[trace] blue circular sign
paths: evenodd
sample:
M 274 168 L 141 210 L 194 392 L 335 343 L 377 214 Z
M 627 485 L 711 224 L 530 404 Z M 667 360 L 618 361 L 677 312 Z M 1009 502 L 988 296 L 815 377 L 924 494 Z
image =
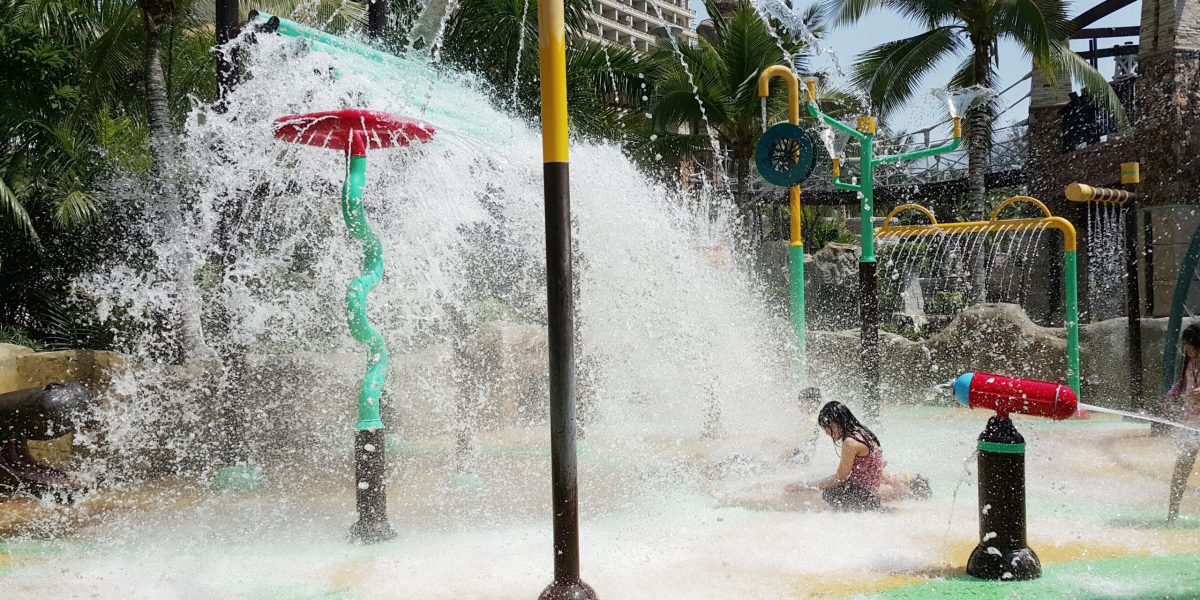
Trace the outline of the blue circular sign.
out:
M 815 165 L 816 158 L 812 138 L 802 127 L 789 123 L 779 123 L 769 128 L 761 137 L 755 149 L 755 162 L 759 172 L 766 181 L 778 186 L 789 187 L 799 184 L 810 175 Z

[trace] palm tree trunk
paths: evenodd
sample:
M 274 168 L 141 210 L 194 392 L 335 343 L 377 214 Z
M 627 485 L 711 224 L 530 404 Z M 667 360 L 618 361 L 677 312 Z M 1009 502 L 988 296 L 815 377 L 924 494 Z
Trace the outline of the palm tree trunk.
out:
M 986 210 L 986 178 L 989 129 L 987 111 L 980 109 L 973 109 L 968 112 L 969 130 L 968 163 L 967 181 L 968 185 L 968 200 L 970 208 L 970 221 L 984 221 Z M 986 302 L 986 287 L 985 252 L 981 250 L 972 260 L 972 289 L 975 303 Z
M 167 85 L 162 66 L 160 51 L 162 33 L 166 29 L 174 9 L 173 2 L 168 1 L 142 0 L 139 3 L 142 9 L 144 29 L 146 34 L 144 75 L 147 98 L 147 116 L 149 128 L 151 150 L 156 169 L 160 171 L 169 160 L 170 149 L 174 142 L 170 129 L 170 118 Z
M 177 9 L 174 0 L 139 0 L 146 37 L 144 61 L 144 71 L 151 156 L 153 161 L 153 192 L 165 203 L 170 222 L 164 236 L 177 237 L 184 233 L 183 206 L 178 188 L 172 184 L 176 159 L 176 138 L 172 128 L 166 79 L 163 70 L 160 49 L 163 32 L 167 30 Z M 190 245 L 186 241 L 170 245 L 167 268 L 172 270 L 176 281 L 176 308 L 180 321 L 180 338 L 179 359 L 212 358 L 213 352 L 204 339 L 201 317 L 201 299 L 195 281 L 196 266 L 191 258 Z
M 983 106 L 976 106 L 969 109 L 967 115 L 969 131 L 968 146 L 968 202 L 971 209 L 971 221 L 982 221 L 986 212 L 986 184 L 987 154 L 990 141 L 990 110 Z M 986 84 L 991 66 L 990 44 L 986 40 L 972 39 L 975 49 L 973 59 L 974 78 L 977 83 Z M 972 292 L 976 303 L 986 302 L 986 286 L 987 276 L 985 264 L 986 253 L 981 249 L 972 262 Z

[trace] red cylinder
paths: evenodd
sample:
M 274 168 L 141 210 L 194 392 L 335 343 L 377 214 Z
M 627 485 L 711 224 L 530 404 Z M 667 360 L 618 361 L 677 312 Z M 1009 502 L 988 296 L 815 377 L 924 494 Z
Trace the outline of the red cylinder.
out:
M 1077 396 L 1070 387 L 1056 383 L 1009 377 L 1001 375 L 978 372 L 964 373 L 954 381 L 953 387 L 956 398 L 963 404 L 972 408 L 984 408 L 993 410 L 1000 416 L 1005 417 L 1012 412 L 1061 420 L 1069 418 L 1077 411 Z

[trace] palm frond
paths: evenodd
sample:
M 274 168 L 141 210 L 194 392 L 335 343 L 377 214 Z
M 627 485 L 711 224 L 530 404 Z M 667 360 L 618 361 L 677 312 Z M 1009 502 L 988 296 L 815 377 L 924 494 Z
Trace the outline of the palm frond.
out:
M 943 60 L 961 50 L 963 45 L 956 26 L 947 25 L 938 27 L 911 37 L 879 45 L 860 54 L 853 78 L 855 84 L 865 90 L 878 109 L 881 116 L 885 116 L 908 100 L 930 72 Z
M 1128 124 L 1128 117 L 1123 106 L 1107 79 L 1078 54 L 1072 51 L 1066 41 L 1054 44 L 1051 52 L 1052 58 L 1050 65 L 1040 67 L 1048 73 L 1067 73 L 1071 80 L 1081 85 L 1100 109 L 1105 110 L 1114 115 L 1120 124 Z
M 0 177 L 0 210 L 7 218 L 11 226 L 23 235 L 36 246 L 40 246 L 40 239 L 34 227 L 31 217 L 17 196 L 5 181 Z
M 64 198 L 60 200 L 54 212 L 55 221 L 61 228 L 72 228 L 87 225 L 96 222 L 102 213 L 101 206 L 97 199 L 90 194 L 81 190 L 71 190 Z
M 1026 50 L 1035 61 L 1044 61 L 1050 59 L 1052 47 L 1056 40 L 1066 39 L 1068 34 L 1068 22 L 1062 0 L 1012 0 L 1002 4 L 998 16 L 998 26 Z

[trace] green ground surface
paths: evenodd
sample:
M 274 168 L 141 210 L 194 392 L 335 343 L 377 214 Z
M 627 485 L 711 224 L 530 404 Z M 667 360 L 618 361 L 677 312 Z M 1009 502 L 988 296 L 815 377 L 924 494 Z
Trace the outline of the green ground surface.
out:
M 1032 600 L 1066 600 L 1165 599 L 1180 600 L 1200 598 L 1200 553 L 1168 556 L 1145 556 L 1045 565 L 1041 579 L 1024 582 L 999 582 L 983 581 L 964 576 L 897 588 L 875 594 L 859 596 L 860 599 L 894 600 L 940 598 L 957 598 L 975 600 L 1009 599 Z

